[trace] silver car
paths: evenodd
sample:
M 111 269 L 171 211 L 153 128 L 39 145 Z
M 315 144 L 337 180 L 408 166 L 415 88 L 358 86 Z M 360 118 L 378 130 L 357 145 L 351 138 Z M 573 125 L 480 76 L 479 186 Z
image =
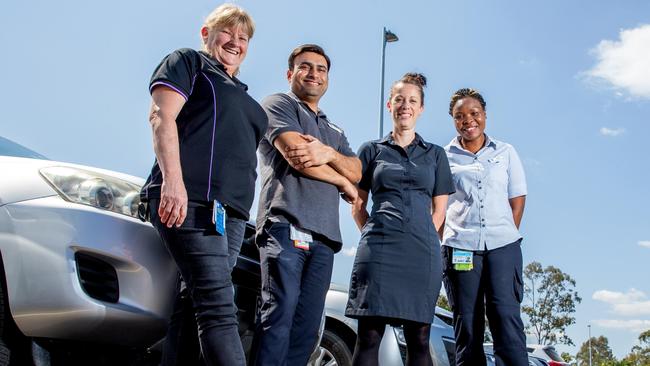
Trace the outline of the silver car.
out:
M 53 161 L 8 140 L 0 137 L 0 261 L 0 343 L 0 365 L 7 365 L 10 349 L 21 350 L 26 346 L 18 341 L 21 334 L 32 340 L 52 340 L 119 345 L 131 347 L 149 345 L 164 336 L 176 279 L 176 269 L 154 228 L 136 217 L 142 179 L 124 174 L 85 166 Z M 34 344 L 34 351 L 40 348 Z

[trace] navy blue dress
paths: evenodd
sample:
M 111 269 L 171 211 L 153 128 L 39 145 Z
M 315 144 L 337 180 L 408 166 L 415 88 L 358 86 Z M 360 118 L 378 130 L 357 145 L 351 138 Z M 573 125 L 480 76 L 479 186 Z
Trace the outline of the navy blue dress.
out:
M 405 148 L 397 145 L 390 134 L 382 139 L 365 143 L 359 150 L 359 157 L 363 165 L 359 187 L 371 193 L 372 209 L 367 222 L 363 227 L 350 281 L 349 299 L 346 308 L 346 316 L 354 318 L 373 316 L 390 318 L 392 324 L 403 320 L 430 323 L 434 317 L 435 307 L 441 286 L 442 266 L 440 255 L 440 242 L 432 220 L 432 197 L 453 193 L 454 189 L 447 157 L 442 147 L 426 142 L 417 133 L 413 142 Z

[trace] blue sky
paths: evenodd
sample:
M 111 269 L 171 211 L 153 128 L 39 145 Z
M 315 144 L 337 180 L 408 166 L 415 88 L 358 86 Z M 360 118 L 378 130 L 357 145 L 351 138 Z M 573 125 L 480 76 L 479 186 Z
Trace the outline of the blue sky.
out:
M 513 144 L 519 151 L 527 173 L 529 194 L 522 226 L 525 264 L 533 260 L 558 267 L 574 277 L 583 300 L 576 314 L 577 322 L 567 332 L 578 346 L 587 338 L 587 324 L 592 323 L 592 335 L 607 335 L 616 356 L 624 356 L 635 343 L 639 332 L 650 328 L 650 212 L 650 171 L 645 150 L 650 129 L 650 3 L 646 1 L 562 1 L 526 2 L 504 1 L 407 1 L 399 3 L 383 1 L 237 1 L 252 14 L 258 26 L 240 75 L 256 99 L 287 88 L 285 77 L 287 54 L 299 43 L 319 43 L 327 50 L 333 60 L 329 90 L 320 105 L 333 121 L 344 128 L 354 150 L 378 133 L 381 26 L 386 26 L 401 38 L 386 47 L 386 87 L 407 71 L 423 72 L 429 79 L 424 112 L 417 127 L 424 139 L 445 146 L 455 134 L 447 109 L 450 95 L 460 87 L 477 87 L 487 99 L 488 134 Z M 4 1 L 0 6 L 0 81 L 1 135 L 25 145 L 53 159 L 91 165 L 146 177 L 153 161 L 151 134 L 147 121 L 149 76 L 162 57 L 178 47 L 200 47 L 198 32 L 202 20 L 218 2 L 127 1 L 29 1 Z M 345 249 L 336 259 L 334 281 L 347 284 L 358 235 L 345 204 L 341 205 L 341 217 Z M 560 347 L 575 354 L 575 348 Z

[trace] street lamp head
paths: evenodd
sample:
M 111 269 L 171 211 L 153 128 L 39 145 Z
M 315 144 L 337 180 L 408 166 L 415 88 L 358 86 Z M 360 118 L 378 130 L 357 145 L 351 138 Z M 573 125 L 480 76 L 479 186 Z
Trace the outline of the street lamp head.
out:
M 384 38 L 385 42 L 395 42 L 399 40 L 398 36 L 389 30 L 384 29 Z

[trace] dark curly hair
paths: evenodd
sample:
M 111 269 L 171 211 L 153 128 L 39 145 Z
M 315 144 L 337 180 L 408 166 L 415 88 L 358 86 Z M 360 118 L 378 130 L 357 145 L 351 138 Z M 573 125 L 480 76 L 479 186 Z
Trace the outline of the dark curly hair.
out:
M 396 85 L 400 83 L 409 84 L 416 86 L 419 90 L 421 98 L 421 105 L 425 104 L 424 103 L 424 89 L 427 84 L 427 79 L 423 74 L 419 73 L 408 72 L 400 79 L 396 81 L 392 84 L 391 89 L 390 98 L 394 97 L 393 96 L 393 91 Z
M 470 88 L 460 88 L 452 95 L 449 107 L 449 114 L 453 116 L 453 108 L 458 101 L 464 98 L 469 97 L 473 98 L 479 102 L 484 111 L 486 110 L 486 103 L 483 97 L 477 90 Z

